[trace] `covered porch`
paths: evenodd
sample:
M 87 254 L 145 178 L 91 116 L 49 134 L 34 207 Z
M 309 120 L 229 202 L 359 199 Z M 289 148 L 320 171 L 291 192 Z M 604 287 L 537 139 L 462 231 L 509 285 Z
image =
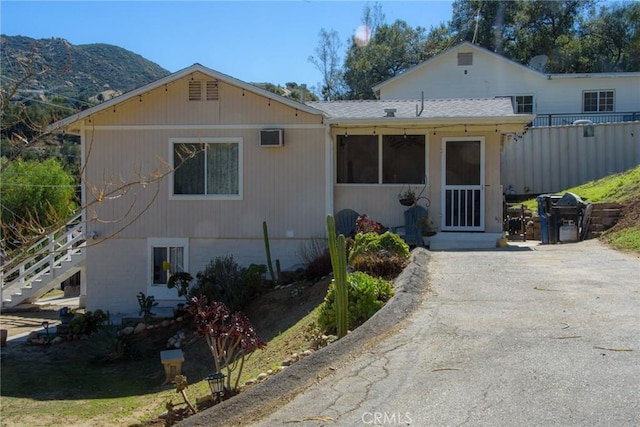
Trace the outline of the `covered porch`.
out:
M 313 103 L 314 107 L 327 112 L 330 129 L 327 143 L 331 151 L 329 158 L 332 175 L 330 198 L 335 213 L 343 209 L 352 209 L 371 218 L 392 229 L 404 225 L 407 207 L 399 203 L 399 195 L 410 188 L 418 196 L 416 204 L 425 208 L 434 236 L 425 236 L 424 242 L 435 250 L 439 250 L 495 247 L 497 239 L 502 236 L 502 190 L 500 186 L 500 151 L 505 134 L 522 132 L 533 116 L 514 113 L 510 100 L 502 98 L 480 100 L 394 101 L 342 101 Z

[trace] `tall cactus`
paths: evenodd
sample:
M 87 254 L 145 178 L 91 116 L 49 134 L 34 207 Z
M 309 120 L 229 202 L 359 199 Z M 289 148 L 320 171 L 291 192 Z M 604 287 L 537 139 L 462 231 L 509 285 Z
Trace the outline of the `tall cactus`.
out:
M 327 227 L 329 242 L 329 248 L 334 275 L 335 287 L 336 326 L 338 338 L 342 338 L 347 334 L 349 317 L 348 308 L 348 292 L 345 236 L 341 234 L 336 237 L 335 221 L 333 215 L 327 215 Z
M 274 284 L 277 285 L 280 279 L 281 274 L 280 267 L 280 263 L 278 258 L 276 261 L 277 277 L 274 272 L 271 257 L 268 230 L 266 221 L 263 221 L 263 231 L 265 246 L 267 261 L 267 266 L 270 273 L 271 278 Z

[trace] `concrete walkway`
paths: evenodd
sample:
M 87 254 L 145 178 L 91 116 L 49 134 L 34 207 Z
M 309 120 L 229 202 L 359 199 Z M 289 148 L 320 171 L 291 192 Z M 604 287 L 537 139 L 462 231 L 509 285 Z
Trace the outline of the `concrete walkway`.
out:
M 428 282 L 433 291 L 421 294 L 419 307 L 409 318 L 401 322 L 402 327 L 373 345 L 351 346 L 351 356 L 332 366 L 331 372 L 312 385 L 300 388 L 300 393 L 265 417 L 259 421 L 247 415 L 241 425 L 268 426 L 294 425 L 309 426 L 408 425 L 423 426 L 640 426 L 640 257 L 610 250 L 595 240 L 566 245 L 521 245 L 513 250 L 447 252 L 432 252 L 428 265 Z M 207 417 L 195 418 L 188 425 L 206 425 Z M 313 358 L 322 351 L 304 361 L 306 370 L 314 370 Z M 398 316 L 386 310 L 375 320 L 378 324 L 386 316 Z M 269 393 L 268 380 L 262 389 L 263 397 Z

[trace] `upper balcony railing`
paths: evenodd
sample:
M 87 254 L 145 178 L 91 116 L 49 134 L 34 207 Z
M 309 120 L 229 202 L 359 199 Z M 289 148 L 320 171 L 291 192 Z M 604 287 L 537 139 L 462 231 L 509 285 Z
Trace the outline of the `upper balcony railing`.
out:
M 595 124 L 602 123 L 615 123 L 628 122 L 640 120 L 640 112 L 620 112 L 618 113 L 588 113 L 566 114 L 538 114 L 532 123 L 531 127 L 560 126 L 573 124 L 576 120 L 588 120 Z

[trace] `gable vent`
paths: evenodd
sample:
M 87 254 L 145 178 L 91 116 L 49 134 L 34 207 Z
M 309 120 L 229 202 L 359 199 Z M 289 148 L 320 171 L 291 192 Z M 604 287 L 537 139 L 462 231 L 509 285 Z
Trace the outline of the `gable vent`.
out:
M 219 98 L 219 90 L 218 81 L 216 80 L 208 80 L 206 83 L 206 100 L 218 100 Z
M 458 61 L 458 66 L 469 66 L 473 65 L 473 55 L 472 51 L 467 53 L 458 53 L 457 57 Z
M 202 99 L 201 96 L 201 81 L 197 80 L 190 80 L 189 83 L 189 91 L 188 95 L 189 97 L 189 101 L 198 101 Z

